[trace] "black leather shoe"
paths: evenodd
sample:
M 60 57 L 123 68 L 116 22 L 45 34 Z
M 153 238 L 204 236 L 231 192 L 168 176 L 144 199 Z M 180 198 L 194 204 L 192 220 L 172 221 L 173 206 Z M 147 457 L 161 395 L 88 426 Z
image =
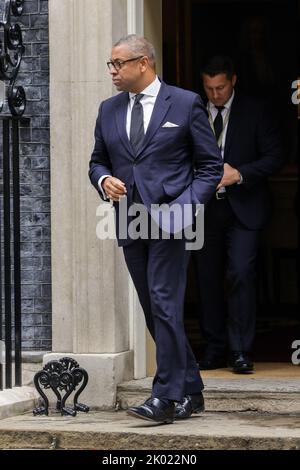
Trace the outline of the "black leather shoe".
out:
M 127 414 L 142 419 L 159 423 L 164 423 L 169 424 L 173 423 L 174 419 L 175 411 L 175 404 L 171 401 L 167 404 L 159 399 L 157 398 L 149 398 L 143 405 L 136 407 L 131 407 L 127 410 Z
M 225 359 L 224 358 L 211 356 L 210 358 L 209 356 L 204 358 L 198 362 L 199 368 L 199 370 L 210 370 L 227 367 L 227 363 Z
M 233 372 L 238 373 L 252 373 L 254 369 L 254 368 L 253 364 L 245 352 L 241 351 L 234 351 L 231 353 L 231 357 L 229 362 L 229 366 L 232 367 Z
M 203 393 L 202 395 L 201 391 L 200 394 L 186 395 L 181 402 L 176 404 L 175 409 L 175 419 L 185 419 L 189 418 L 193 414 L 199 414 L 205 410 Z

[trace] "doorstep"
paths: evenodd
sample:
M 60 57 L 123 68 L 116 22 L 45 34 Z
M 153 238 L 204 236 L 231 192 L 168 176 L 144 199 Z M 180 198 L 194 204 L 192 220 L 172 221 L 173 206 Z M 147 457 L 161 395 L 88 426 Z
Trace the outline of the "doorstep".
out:
M 21 414 L 36 407 L 38 403 L 39 395 L 34 386 L 33 381 L 35 373 L 42 369 L 42 359 L 45 352 L 41 351 L 22 351 L 22 386 L 18 387 L 6 388 L 2 391 L 0 391 L 0 419 L 1 419 L 16 415 Z M 12 383 L 15 383 L 15 366 L 13 361 L 12 366 Z
M 227 369 L 219 369 L 215 371 L 204 371 L 201 373 L 205 387 L 203 394 L 204 394 L 206 410 L 212 412 L 242 412 L 249 411 L 263 413 L 300 413 L 300 367 L 287 364 L 256 364 L 255 373 L 246 375 L 234 374 Z M 145 401 L 151 395 L 152 377 L 123 383 L 118 386 L 117 397 L 117 408 L 126 409 L 130 406 L 136 405 Z
M 231 374 L 226 370 L 204 372 L 206 412 L 198 415 L 193 415 L 189 420 L 177 421 L 170 425 L 158 425 L 128 416 L 122 408 L 142 402 L 150 395 L 152 378 L 132 381 L 118 385 L 118 390 L 116 411 L 101 411 L 91 410 L 88 414 L 78 413 L 76 417 L 62 416 L 54 410 L 47 416 L 33 416 L 32 412 L 0 420 L 0 449 L 31 449 L 136 450 L 140 449 L 151 450 L 300 450 L 300 379 L 297 375 L 299 369 L 291 369 L 288 375 L 286 369 L 286 377 L 271 376 L 267 373 L 241 377 Z
M 79 414 L 75 417 L 63 417 L 58 414 L 50 416 L 39 416 L 33 417 L 31 413 L 6 419 L 0 421 L 0 449 L 44 449 L 109 450 L 217 450 L 300 450 L 300 415 L 287 414 L 283 415 L 274 414 L 260 415 L 256 413 L 218 413 L 206 412 L 199 415 L 193 415 L 189 420 L 177 421 L 169 425 L 159 425 L 128 416 L 124 411 L 112 412 L 102 411 L 85 414 Z

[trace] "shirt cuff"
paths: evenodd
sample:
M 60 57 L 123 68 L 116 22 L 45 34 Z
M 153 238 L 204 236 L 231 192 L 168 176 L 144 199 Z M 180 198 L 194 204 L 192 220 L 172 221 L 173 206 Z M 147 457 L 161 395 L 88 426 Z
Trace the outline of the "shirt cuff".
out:
M 105 201 L 109 200 L 109 199 L 106 194 L 102 186 L 102 183 L 104 179 L 111 176 L 112 175 L 104 175 L 100 177 L 98 181 L 98 186 L 103 196 L 103 198 Z
M 239 185 L 243 183 L 243 177 L 241 173 L 239 171 L 240 177 L 240 179 L 237 183 L 237 185 Z

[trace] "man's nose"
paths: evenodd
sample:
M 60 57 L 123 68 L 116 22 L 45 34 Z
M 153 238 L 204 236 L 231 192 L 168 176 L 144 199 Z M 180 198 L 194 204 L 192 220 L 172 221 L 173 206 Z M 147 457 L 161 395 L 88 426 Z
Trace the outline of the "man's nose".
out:
M 218 98 L 218 91 L 217 90 L 213 90 L 212 92 L 213 94 L 213 98 L 216 98 L 214 99 Z

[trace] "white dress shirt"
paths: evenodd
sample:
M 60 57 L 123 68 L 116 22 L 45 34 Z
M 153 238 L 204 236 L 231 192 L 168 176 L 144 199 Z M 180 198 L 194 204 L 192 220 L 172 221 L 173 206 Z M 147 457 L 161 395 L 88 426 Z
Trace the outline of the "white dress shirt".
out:
M 144 130 L 145 134 L 146 134 L 156 100 L 158 94 L 160 90 L 161 83 L 156 75 L 155 80 L 147 87 L 140 93 L 144 95 L 140 101 L 143 107 L 144 123 Z M 134 102 L 136 94 L 134 93 L 129 93 L 129 100 L 127 113 L 126 128 L 128 138 L 130 138 L 131 115 Z
M 226 140 L 227 131 L 228 127 L 230 113 L 233 100 L 235 95 L 235 91 L 233 89 L 233 92 L 231 96 L 228 101 L 224 104 L 224 108 L 221 113 L 222 115 L 224 126 L 222 134 L 222 140 L 220 149 L 223 160 L 224 160 L 224 155 Z M 218 110 L 214 104 L 210 101 L 208 103 L 208 111 L 212 121 L 211 124 L 212 125 L 218 113 Z M 243 182 L 243 178 L 241 174 L 240 175 L 240 181 L 236 184 L 242 184 Z M 224 192 L 226 191 L 225 187 L 223 187 L 217 192 Z
M 144 127 L 144 131 L 146 135 L 156 100 L 161 87 L 161 83 L 157 76 L 156 76 L 155 80 L 142 91 L 140 93 L 144 95 L 139 102 L 143 105 Z M 126 123 L 126 131 L 129 140 L 130 138 L 131 116 L 135 98 L 136 94 L 130 92 L 127 112 Z M 107 198 L 102 187 L 102 180 L 111 175 L 104 175 L 98 180 L 98 185 L 103 195 L 104 199 L 108 199 Z
M 221 151 L 222 157 L 224 160 L 224 152 L 226 140 L 227 128 L 228 128 L 229 116 L 232 103 L 233 100 L 235 95 L 235 91 L 233 89 L 233 92 L 231 96 L 228 101 L 224 104 L 224 108 L 222 112 L 223 123 L 225 123 L 224 130 L 223 128 L 222 140 L 220 149 Z M 213 103 L 209 101 L 208 104 L 208 110 L 210 115 L 212 119 L 212 121 L 214 121 L 218 113 L 218 109 L 216 107 Z

